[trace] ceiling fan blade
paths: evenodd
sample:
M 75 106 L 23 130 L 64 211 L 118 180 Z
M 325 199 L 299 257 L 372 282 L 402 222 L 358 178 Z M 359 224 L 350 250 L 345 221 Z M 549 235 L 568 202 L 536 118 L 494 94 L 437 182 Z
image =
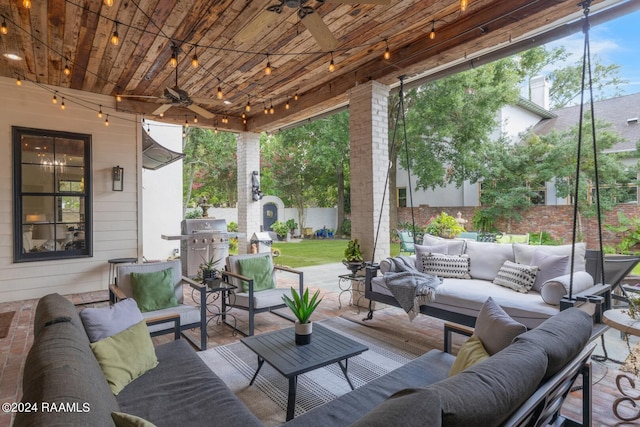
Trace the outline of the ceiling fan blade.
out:
M 160 115 L 167 111 L 173 105 L 169 104 L 163 104 L 155 110 L 152 114 L 155 115 Z
M 122 98 L 140 98 L 151 99 L 155 99 L 159 98 L 157 96 L 145 95 L 126 94 L 121 94 L 117 96 L 119 96 Z
M 317 12 L 308 14 L 300 20 L 309 31 L 320 47 L 324 51 L 331 51 L 335 50 L 338 44 L 338 41 Z
M 246 43 L 254 41 L 260 33 L 267 33 L 274 27 L 279 19 L 279 14 L 272 11 L 262 10 L 258 15 L 241 29 L 233 38 L 233 39 L 239 43 Z
M 212 119 L 214 116 L 214 114 L 196 104 L 192 104 L 188 106 L 187 107 L 187 108 L 203 117 L 208 119 Z
M 180 93 L 179 93 L 175 90 L 173 88 L 167 87 L 166 86 L 165 90 L 172 95 L 175 99 L 180 100 Z
M 389 5 L 391 2 L 391 0 L 325 0 L 326 3 L 333 3 L 354 4 L 366 4 L 385 5 Z

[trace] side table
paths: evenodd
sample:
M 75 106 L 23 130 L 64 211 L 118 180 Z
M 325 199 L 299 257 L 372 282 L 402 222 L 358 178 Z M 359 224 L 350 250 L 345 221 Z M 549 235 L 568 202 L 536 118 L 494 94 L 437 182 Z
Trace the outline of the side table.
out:
M 226 304 L 226 298 L 235 298 L 235 294 L 229 293 L 238 287 L 227 282 L 221 277 L 216 279 L 205 279 L 202 287 L 198 289 L 200 293 L 198 302 L 194 296 L 193 298 L 201 307 L 205 307 L 206 311 L 202 311 L 207 315 L 207 326 L 211 320 L 216 319 L 216 324 L 225 323 L 233 328 L 232 336 L 237 336 L 237 328 L 236 326 L 237 320 L 234 315 L 229 313 L 233 308 Z M 228 324 L 226 319 L 229 315 L 233 320 L 233 324 Z M 217 301 L 221 301 L 219 305 L 213 304 Z
M 631 318 L 625 309 L 612 309 L 606 310 L 603 314 L 603 322 L 607 325 L 625 334 L 637 336 L 640 336 L 640 320 Z M 624 403 L 628 403 L 632 408 L 638 408 L 637 401 L 640 401 L 640 394 L 632 395 L 623 390 L 621 383 L 625 379 L 629 384 L 631 389 L 635 390 L 635 380 L 629 376 L 624 374 L 619 374 L 616 378 L 616 385 L 619 391 L 624 396 L 615 400 L 612 407 L 614 413 L 617 418 L 626 421 L 632 421 L 640 419 L 640 410 L 636 409 L 636 414 L 631 416 L 626 416 L 620 413 L 619 406 Z
M 352 305 L 353 301 L 353 281 L 364 283 L 366 277 L 355 274 L 346 274 L 344 275 L 338 275 L 338 284 L 340 291 L 338 298 L 339 304 L 339 309 L 342 308 L 341 301 L 341 296 L 345 293 L 349 293 L 349 305 Z M 358 305 L 359 301 L 362 296 L 360 296 L 356 302 L 356 305 Z

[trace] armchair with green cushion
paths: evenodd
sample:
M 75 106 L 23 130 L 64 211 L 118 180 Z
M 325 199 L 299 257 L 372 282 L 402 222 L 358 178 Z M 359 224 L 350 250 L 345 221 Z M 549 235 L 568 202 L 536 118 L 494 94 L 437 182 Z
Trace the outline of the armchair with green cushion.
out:
M 294 321 L 291 316 L 272 311 L 278 309 L 286 307 L 282 299 L 283 294 L 289 295 L 291 286 L 276 287 L 276 271 L 281 271 L 297 275 L 299 291 L 301 295 L 304 291 L 303 278 L 303 272 L 274 264 L 270 253 L 260 253 L 256 254 L 249 254 L 229 256 L 226 261 L 226 270 L 224 274 L 232 285 L 238 286 L 236 290 L 227 294 L 222 311 L 226 312 L 226 306 L 249 311 L 249 326 L 248 331 L 239 331 L 244 334 L 250 336 L 254 335 L 254 316 L 259 313 L 270 312 L 286 319 Z
M 397 233 L 400 240 L 400 253 L 408 253 L 410 254 L 415 253 L 415 246 L 413 233 L 409 231 L 399 230 L 398 229 Z
M 130 298 L 135 300 L 145 319 L 153 319 L 153 324 L 149 324 L 149 330 L 152 336 L 170 333 L 175 333 L 175 323 L 172 319 L 176 314 L 180 316 L 179 324 L 181 331 L 200 327 L 200 337 L 199 342 L 195 342 L 187 335 L 183 335 L 201 350 L 206 350 L 207 343 L 206 318 L 206 292 L 202 292 L 203 285 L 187 278 L 182 276 L 180 259 L 172 261 L 147 263 L 139 264 L 125 264 L 118 266 L 116 284 L 110 286 L 110 302 L 116 302 L 123 299 Z M 201 296 L 200 307 L 186 304 L 183 297 L 183 288 L 186 284 L 199 291 Z M 161 319 L 166 316 L 166 320 Z

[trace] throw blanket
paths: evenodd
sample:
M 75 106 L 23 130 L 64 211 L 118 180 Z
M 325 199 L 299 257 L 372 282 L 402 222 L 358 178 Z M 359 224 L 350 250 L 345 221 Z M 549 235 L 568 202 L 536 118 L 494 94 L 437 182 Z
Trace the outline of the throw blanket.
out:
M 411 322 L 420 311 L 419 306 L 426 304 L 434 299 L 436 288 L 442 283 L 442 279 L 433 275 L 421 272 L 415 268 L 413 261 L 405 256 L 397 256 L 399 257 L 387 258 L 391 265 L 391 271 L 384 273 L 383 277 L 388 288 L 400 305 L 408 315 Z

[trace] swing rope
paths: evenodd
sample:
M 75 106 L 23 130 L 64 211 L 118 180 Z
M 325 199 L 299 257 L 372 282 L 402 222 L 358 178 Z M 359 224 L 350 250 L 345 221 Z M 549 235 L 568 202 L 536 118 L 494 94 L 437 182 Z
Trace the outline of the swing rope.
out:
M 581 149 L 583 140 L 583 132 L 585 87 L 588 74 L 588 83 L 590 110 L 591 129 L 594 163 L 595 194 L 597 214 L 597 219 L 599 246 L 599 270 L 601 274 L 601 283 L 605 284 L 604 274 L 602 226 L 602 219 L 600 199 L 599 178 L 594 106 L 594 101 L 593 92 L 589 33 L 590 29 L 589 16 L 591 0 L 586 0 L 578 5 L 583 7 L 584 16 L 583 29 L 585 36 L 584 40 L 580 104 L 579 113 L 578 144 L 577 150 L 574 195 L 573 223 L 572 238 L 571 263 L 571 271 L 569 287 L 569 300 L 573 299 L 573 287 L 575 255 L 575 248 L 577 237 L 577 231 L 578 215 Z

